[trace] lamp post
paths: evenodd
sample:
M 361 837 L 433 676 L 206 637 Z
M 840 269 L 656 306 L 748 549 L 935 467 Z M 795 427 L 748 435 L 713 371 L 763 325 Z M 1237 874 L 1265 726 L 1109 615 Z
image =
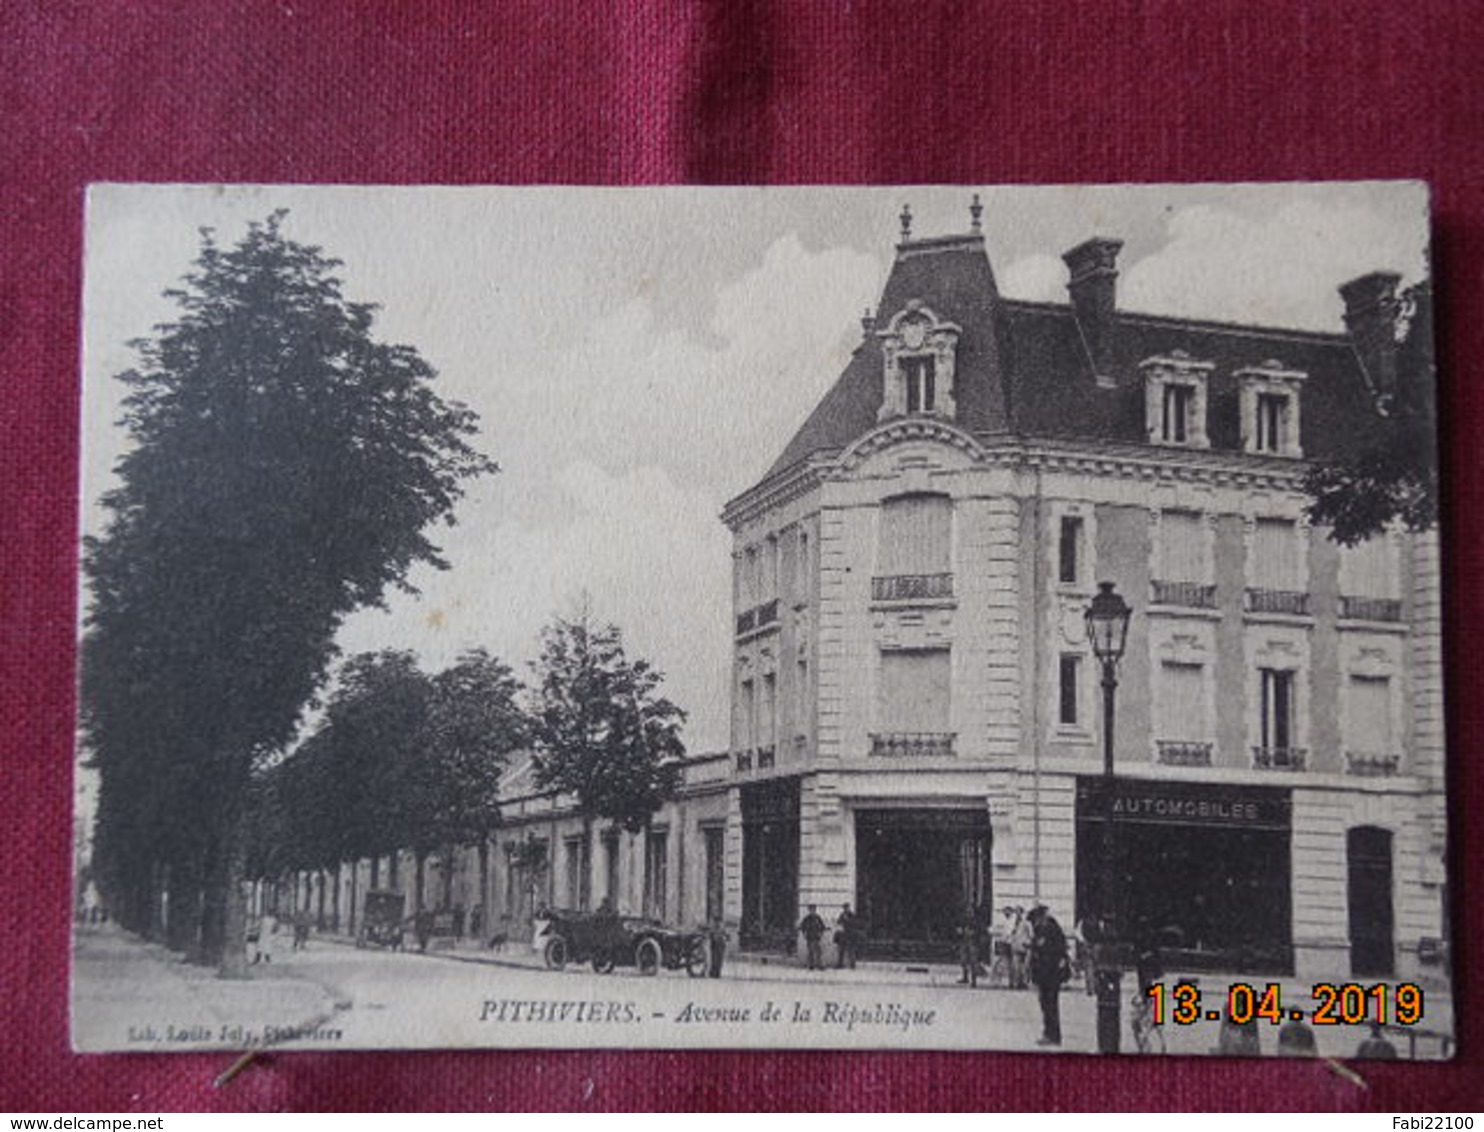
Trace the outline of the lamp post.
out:
M 1089 642 L 1102 669 L 1104 760 L 1102 790 L 1105 809 L 1102 827 L 1101 865 L 1097 906 L 1100 933 L 1095 948 L 1098 1052 L 1118 1053 L 1120 1048 L 1121 962 L 1118 939 L 1122 925 L 1118 922 L 1116 844 L 1114 819 L 1115 783 L 1114 746 L 1115 693 L 1117 686 L 1117 664 L 1124 654 L 1131 609 L 1110 582 L 1100 582 L 1098 591 L 1084 615 Z

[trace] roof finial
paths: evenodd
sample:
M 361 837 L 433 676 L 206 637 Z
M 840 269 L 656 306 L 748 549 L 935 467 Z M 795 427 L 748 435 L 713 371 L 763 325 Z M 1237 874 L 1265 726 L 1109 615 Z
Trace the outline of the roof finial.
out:
M 864 333 L 868 336 L 875 330 L 876 318 L 869 306 L 864 309 L 861 322 Z
M 904 204 L 902 211 L 899 217 L 901 228 L 901 234 L 903 242 L 911 238 L 912 215 L 909 204 Z
M 972 198 L 969 210 L 971 215 L 972 222 L 971 231 L 976 234 L 982 232 L 982 218 L 983 208 L 979 194 L 975 193 Z

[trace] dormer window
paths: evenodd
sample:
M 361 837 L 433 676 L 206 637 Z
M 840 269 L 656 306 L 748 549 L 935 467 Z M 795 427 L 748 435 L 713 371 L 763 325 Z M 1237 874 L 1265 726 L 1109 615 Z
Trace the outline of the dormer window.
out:
M 1280 454 L 1285 451 L 1289 402 L 1288 395 L 1266 392 L 1256 395 L 1256 420 L 1255 447 L 1257 451 Z
M 1146 406 L 1146 431 L 1151 444 L 1204 448 L 1209 446 L 1206 427 L 1207 379 L 1214 363 L 1197 361 L 1184 351 L 1176 350 L 1167 355 L 1151 357 L 1139 364 L 1145 380 Z
M 1166 444 L 1186 444 L 1192 429 L 1192 412 L 1195 402 L 1195 388 L 1189 385 L 1170 383 L 1163 386 L 1163 405 L 1161 439 Z
M 1299 393 L 1307 374 L 1286 369 L 1281 362 L 1270 360 L 1259 365 L 1236 371 L 1235 376 L 1240 383 L 1240 405 L 1243 449 L 1249 453 L 1293 457 L 1302 456 L 1299 423 Z
M 911 414 L 935 412 L 935 367 L 934 358 L 930 356 L 914 356 L 901 359 L 901 366 L 906 387 L 907 412 Z
M 954 379 L 956 350 L 961 328 L 943 320 L 918 300 L 911 300 L 890 321 L 885 329 L 876 332 L 882 343 L 884 366 L 882 403 L 878 419 L 904 415 L 930 415 L 952 419 L 955 414 Z

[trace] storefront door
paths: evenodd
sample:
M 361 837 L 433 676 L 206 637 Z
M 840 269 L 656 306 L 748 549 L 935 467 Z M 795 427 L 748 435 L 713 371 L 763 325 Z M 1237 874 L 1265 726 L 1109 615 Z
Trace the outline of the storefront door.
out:
M 788 950 L 793 949 L 798 912 L 799 818 L 799 784 L 796 778 L 750 785 L 742 788 L 743 846 L 743 894 L 740 940 L 743 947 Z
M 1077 919 L 1104 905 L 1102 889 L 1111 879 L 1118 932 L 1133 943 L 1149 939 L 1168 953 L 1167 966 L 1240 972 L 1288 973 L 1292 968 L 1291 903 L 1291 812 L 1288 792 L 1282 789 L 1118 778 L 1113 794 L 1111 831 L 1106 824 L 1109 809 L 1105 782 L 1098 777 L 1079 781 L 1077 841 Z
M 855 815 L 857 883 L 857 908 L 865 930 L 864 955 L 947 959 L 955 953 L 960 930 L 971 910 L 990 899 L 987 884 L 991 848 L 987 813 L 982 809 L 925 809 L 861 809 Z

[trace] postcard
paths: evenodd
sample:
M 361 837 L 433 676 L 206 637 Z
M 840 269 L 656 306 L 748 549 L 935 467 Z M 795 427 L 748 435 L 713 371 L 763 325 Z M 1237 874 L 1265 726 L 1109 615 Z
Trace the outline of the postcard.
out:
M 1239 185 L 822 188 L 492 188 L 101 184 L 88 194 L 84 315 L 82 558 L 72 1033 L 78 1051 L 549 1047 L 1035 1050 L 1079 1054 L 1449 1058 L 1453 1052 L 1432 310 L 1427 186 L 1381 182 Z

